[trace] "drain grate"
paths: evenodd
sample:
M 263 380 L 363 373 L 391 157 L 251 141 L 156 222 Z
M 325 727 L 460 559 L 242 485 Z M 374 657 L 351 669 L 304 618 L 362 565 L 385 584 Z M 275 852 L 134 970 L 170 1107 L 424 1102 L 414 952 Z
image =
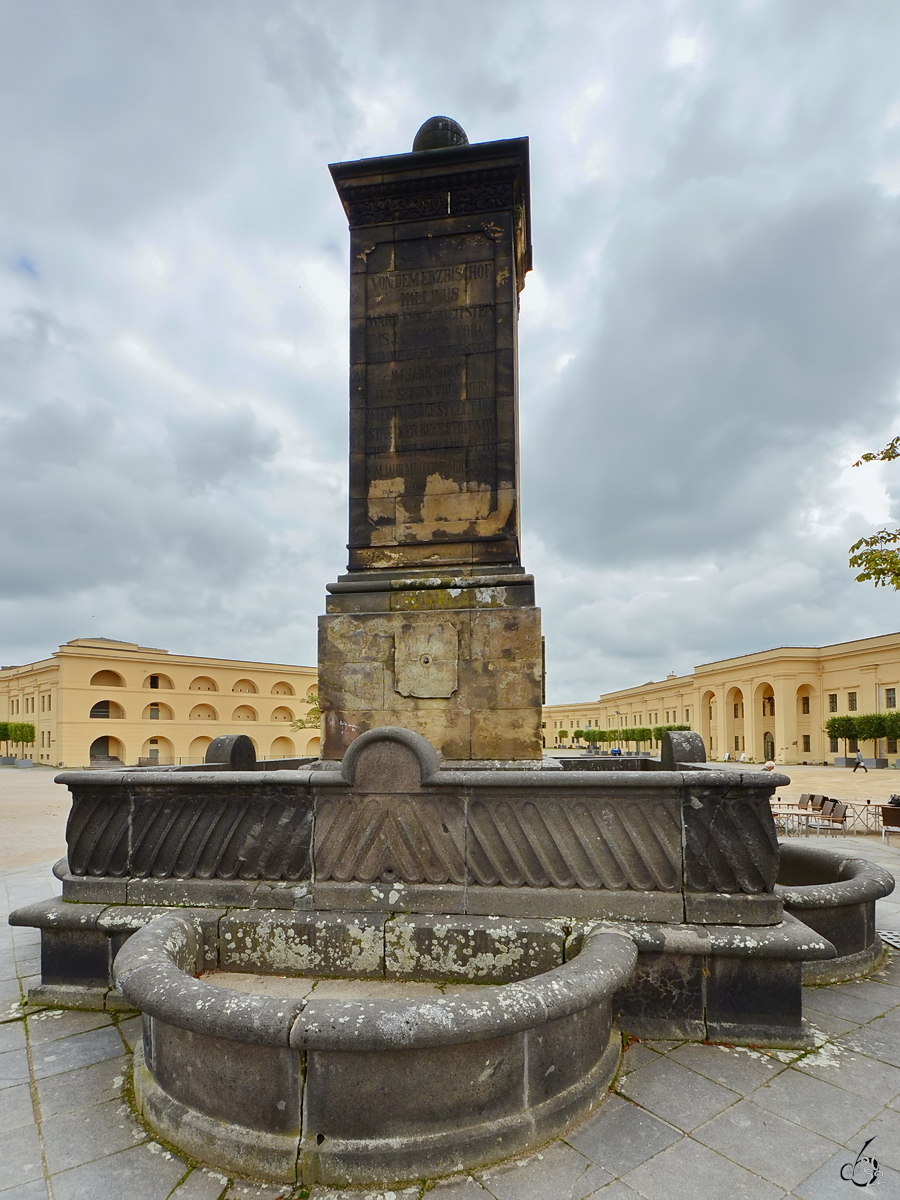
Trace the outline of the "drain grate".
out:
M 878 935 L 882 941 L 893 948 L 900 950 L 900 930 L 877 930 Z

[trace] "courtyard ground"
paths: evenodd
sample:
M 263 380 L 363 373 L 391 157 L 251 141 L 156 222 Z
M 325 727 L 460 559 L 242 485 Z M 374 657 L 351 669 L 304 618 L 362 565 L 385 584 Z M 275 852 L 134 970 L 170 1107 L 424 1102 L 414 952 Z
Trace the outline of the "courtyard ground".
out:
M 39 980 L 39 936 L 35 930 L 8 927 L 5 918 L 10 909 L 59 893 L 49 866 L 64 848 L 65 794 L 59 800 L 49 772 L 0 770 L 0 846 L 7 858 L 0 882 L 0 1200 L 244 1200 L 311 1195 L 312 1200 L 588 1200 L 839 1200 L 859 1195 L 867 1176 L 860 1151 L 879 1160 L 880 1177 L 865 1194 L 877 1200 L 900 1200 L 900 953 L 894 953 L 870 979 L 804 990 L 804 1012 L 819 1042 L 814 1052 L 770 1051 L 654 1040 L 630 1043 L 612 1093 L 588 1121 L 520 1161 L 414 1187 L 343 1192 L 316 1186 L 310 1192 L 237 1180 L 188 1161 L 158 1144 L 135 1119 L 126 1100 L 132 1050 L 139 1033 L 139 1017 L 36 1008 L 23 1003 L 27 989 Z M 900 850 L 870 836 L 827 839 L 827 846 L 865 855 L 900 873 Z M 877 903 L 877 927 L 900 937 L 900 901 L 893 896 Z M 853 792 L 801 782 L 796 789 L 850 796 Z M 870 773 L 870 784 L 888 772 Z

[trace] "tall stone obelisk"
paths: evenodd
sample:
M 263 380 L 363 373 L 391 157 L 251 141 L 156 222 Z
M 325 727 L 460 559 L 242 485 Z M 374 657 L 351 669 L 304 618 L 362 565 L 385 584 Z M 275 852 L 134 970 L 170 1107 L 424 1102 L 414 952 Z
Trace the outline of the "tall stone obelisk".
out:
M 530 266 L 528 140 L 523 138 L 470 145 L 457 122 L 438 116 L 421 126 L 412 153 L 331 165 L 330 169 L 349 221 L 351 239 L 350 436 L 349 572 L 329 587 L 326 615 L 320 619 L 319 696 L 325 722 L 324 759 L 339 759 L 357 734 L 375 726 L 398 725 L 423 733 L 448 760 L 540 759 L 541 637 L 532 576 L 523 573 L 519 557 L 517 382 L 517 297 Z

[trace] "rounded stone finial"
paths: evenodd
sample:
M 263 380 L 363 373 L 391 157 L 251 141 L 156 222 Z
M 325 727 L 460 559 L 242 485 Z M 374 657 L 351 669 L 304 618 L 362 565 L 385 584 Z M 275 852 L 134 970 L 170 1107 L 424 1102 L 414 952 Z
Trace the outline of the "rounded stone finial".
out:
M 469 144 L 468 138 L 463 128 L 454 120 L 445 116 L 433 116 L 423 123 L 416 134 L 413 144 L 413 151 L 415 152 L 447 147 L 464 146 Z

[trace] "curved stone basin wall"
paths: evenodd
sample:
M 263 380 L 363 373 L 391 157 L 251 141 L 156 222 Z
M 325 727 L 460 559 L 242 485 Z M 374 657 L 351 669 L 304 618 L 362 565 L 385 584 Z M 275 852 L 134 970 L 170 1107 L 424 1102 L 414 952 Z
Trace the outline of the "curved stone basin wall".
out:
M 144 1013 L 144 1045 L 135 1062 L 135 1092 L 142 1115 L 157 1132 L 192 1156 L 221 1167 L 271 1179 L 337 1185 L 402 1181 L 483 1165 L 547 1140 L 586 1116 L 600 1100 L 618 1065 L 620 1045 L 611 1027 L 611 997 L 632 975 L 637 955 L 633 940 L 621 933 L 605 930 L 586 937 L 577 958 L 532 978 L 443 996 L 407 999 L 276 998 L 227 990 L 193 977 L 202 955 L 193 926 L 181 916 L 167 914 L 154 920 L 131 938 L 115 960 L 116 982 L 125 998 Z
M 837 851 L 792 842 L 781 844 L 776 890 L 781 896 L 785 910 L 835 945 L 836 958 L 804 962 L 802 975 L 804 983 L 828 983 L 850 978 L 870 971 L 881 956 L 882 946 L 875 928 L 875 901 L 893 892 L 894 880 L 890 873 L 867 859 L 856 858 Z

